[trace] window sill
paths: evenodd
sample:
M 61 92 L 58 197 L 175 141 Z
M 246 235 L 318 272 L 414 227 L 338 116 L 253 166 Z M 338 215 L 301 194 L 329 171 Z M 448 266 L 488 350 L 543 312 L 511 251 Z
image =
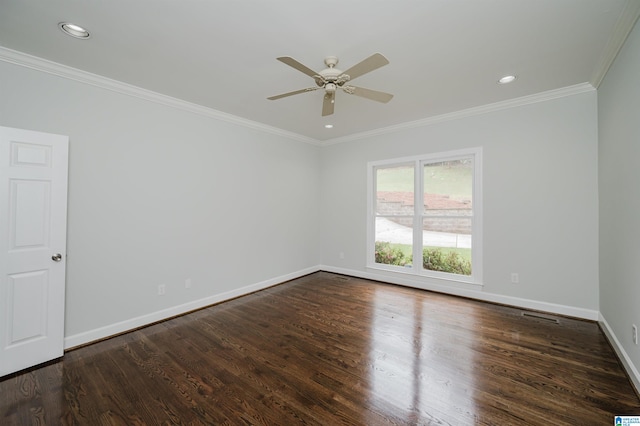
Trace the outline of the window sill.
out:
M 392 277 L 394 276 L 401 277 L 403 281 L 409 282 L 409 285 L 416 286 L 419 288 L 432 289 L 423 286 L 431 287 L 435 286 L 450 287 L 475 290 L 477 291 L 483 289 L 483 283 L 472 277 L 468 277 L 459 275 L 442 273 L 424 274 L 416 273 L 413 268 L 387 267 L 378 264 L 372 265 L 366 265 L 367 270 L 387 276 Z

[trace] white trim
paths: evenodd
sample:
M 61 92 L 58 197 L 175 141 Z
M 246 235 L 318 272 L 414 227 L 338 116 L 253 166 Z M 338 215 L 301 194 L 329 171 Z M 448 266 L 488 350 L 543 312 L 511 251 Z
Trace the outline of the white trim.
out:
M 627 0 L 626 4 L 617 21 L 613 31 L 601 56 L 598 64 L 591 77 L 590 82 L 595 88 L 598 88 L 617 56 L 619 52 L 633 28 L 640 15 L 640 2 L 636 0 Z
M 318 265 L 292 273 L 284 275 L 229 291 L 154 312 L 69 336 L 64 337 L 64 349 L 73 348 L 126 332 L 179 315 L 249 294 L 261 290 L 319 271 L 324 271 L 393 284 L 458 296 L 488 302 L 496 303 L 595 321 L 599 320 L 605 324 L 605 332 L 612 342 L 616 351 L 621 350 L 624 367 L 635 375 L 635 383 L 640 389 L 640 376 L 604 319 L 598 311 L 550 303 L 483 292 L 461 286 L 444 285 L 417 280 L 413 275 L 407 278 L 386 275 L 379 272 L 364 272 L 356 270 L 325 265 Z
M 637 393 L 640 394 L 640 373 L 631 360 L 615 334 L 602 314 L 603 313 L 599 313 L 599 322 L 604 333 L 619 358 L 631 381 L 634 386 Z
M 64 348 L 68 349 L 100 340 L 179 315 L 271 287 L 290 280 L 319 271 L 323 271 L 335 273 L 392 284 L 399 285 L 456 296 L 465 297 L 485 302 L 496 303 L 507 305 L 519 308 L 529 309 L 600 322 L 604 333 L 609 340 L 620 359 L 636 390 L 640 391 L 640 374 L 628 356 L 612 330 L 600 312 L 588 309 L 495 294 L 470 289 L 435 284 L 376 273 L 366 272 L 326 265 L 318 265 L 312 267 L 233 290 L 208 297 L 95 329 L 65 337 L 64 342 Z
M 95 329 L 64 337 L 64 349 L 68 349 L 93 342 L 129 331 L 160 321 L 179 315 L 242 296 L 277 285 L 290 280 L 295 279 L 316 272 L 320 270 L 318 266 L 315 266 L 298 271 L 222 293 L 217 294 L 193 301 L 122 321 Z
M 318 140 L 230 114 L 158 93 L 92 73 L 70 67 L 41 58 L 0 46 L 0 60 L 5 62 L 43 72 L 53 75 L 148 101 L 222 121 L 264 132 L 315 145 L 321 145 Z
M 0 60 L 5 62 L 57 76 L 148 101 L 242 126 L 313 145 L 322 146 L 362 139 L 413 128 L 426 126 L 446 121 L 454 120 L 501 110 L 583 93 L 595 90 L 594 86 L 588 83 L 583 83 L 558 89 L 551 90 L 535 94 L 430 117 L 383 128 L 322 141 L 250 120 L 141 88 L 34 56 L 0 46 Z
M 474 289 L 481 289 L 485 285 L 481 282 L 477 282 L 466 276 L 449 273 L 434 271 L 428 271 L 428 275 L 420 273 L 415 273 L 413 268 L 403 268 L 396 266 L 375 263 L 375 264 L 366 266 L 366 270 L 378 274 L 390 274 L 387 276 L 396 276 L 400 278 L 406 276 L 409 281 L 414 281 L 420 285 L 419 283 L 424 282 L 438 283 L 437 286 L 451 286 L 459 288 Z
M 455 120 L 480 115 L 497 111 L 531 104 L 593 91 L 596 89 L 590 83 L 584 82 L 579 84 L 512 99 L 462 110 L 403 123 L 396 125 L 387 127 L 345 136 L 324 141 L 321 145 L 329 145 L 363 139 L 419 127 L 423 127 L 447 121 Z
M 367 272 L 325 265 L 321 265 L 318 269 L 325 271 L 394 284 L 430 291 L 436 292 L 473 299 L 481 301 L 507 305 L 519 308 L 528 309 L 594 321 L 597 321 L 599 317 L 599 312 L 595 310 L 527 299 L 497 294 L 466 288 L 462 285 L 458 286 L 444 285 L 429 281 L 419 280 L 418 277 L 404 277 L 392 276 L 376 272 Z
M 396 158 L 371 161 L 367 163 L 370 166 L 376 167 L 380 166 L 391 167 L 396 166 L 409 165 L 418 161 L 426 160 L 430 161 L 443 159 L 443 161 L 464 157 L 468 157 L 470 155 L 482 150 L 482 147 L 473 147 L 471 148 L 466 148 L 441 152 L 429 152 L 424 154 L 408 156 Z

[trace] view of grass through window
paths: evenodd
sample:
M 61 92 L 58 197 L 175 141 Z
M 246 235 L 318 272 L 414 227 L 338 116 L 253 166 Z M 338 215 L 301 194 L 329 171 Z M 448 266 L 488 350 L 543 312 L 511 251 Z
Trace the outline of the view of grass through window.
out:
M 465 275 L 471 275 L 471 262 L 472 250 L 471 243 L 473 179 L 473 157 L 456 160 L 422 163 L 419 177 L 422 182 L 422 188 L 415 188 L 414 175 L 416 166 L 412 164 L 377 168 L 375 176 L 376 184 L 375 263 L 407 267 L 413 267 L 415 221 L 422 222 L 422 234 L 418 240 L 422 242 L 422 269 Z M 415 201 L 421 199 L 423 207 L 416 210 Z M 423 189 L 423 195 L 418 194 Z

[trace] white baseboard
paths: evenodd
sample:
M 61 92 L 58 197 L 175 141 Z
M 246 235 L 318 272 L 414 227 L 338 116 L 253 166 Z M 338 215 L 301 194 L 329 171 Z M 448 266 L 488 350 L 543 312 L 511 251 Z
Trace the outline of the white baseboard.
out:
M 95 329 L 64 337 L 64 348 L 68 349 L 103 339 L 198 309 L 258 291 L 320 270 L 411 287 L 465 297 L 483 301 L 497 303 L 596 321 L 600 319 L 599 312 L 580 308 L 494 294 L 473 290 L 427 283 L 409 278 L 400 278 L 380 273 L 366 272 L 323 265 L 318 265 L 223 293 L 217 294 L 193 301 L 129 319 Z
M 195 310 L 242 296 L 294 279 L 319 271 L 319 266 L 315 266 L 298 271 L 246 286 L 230 291 L 210 296 L 197 300 L 136 317 L 95 329 L 65 337 L 64 342 L 64 348 L 67 349 L 83 345 L 119 334 L 160 321 Z
M 466 288 L 429 283 L 421 280 L 417 280 L 410 277 L 398 277 L 376 272 L 366 272 L 329 266 L 325 265 L 321 265 L 320 270 L 331 272 L 395 284 L 469 298 L 477 300 L 501 304 L 522 308 L 595 321 L 599 320 L 599 312 L 594 310 L 527 299 L 490 293 Z
M 631 360 L 615 334 L 602 314 L 600 312 L 599 318 L 599 322 L 603 331 L 623 365 L 637 393 L 640 394 L 640 373 Z
M 603 331 L 615 350 L 638 393 L 640 393 L 640 374 L 630 359 L 611 328 L 600 312 L 586 309 L 476 291 L 421 282 L 407 278 L 400 278 L 382 274 L 354 270 L 323 265 L 318 265 L 240 288 L 140 316 L 106 326 L 65 337 L 63 348 L 67 349 L 83 345 L 119 334 L 198 309 L 255 292 L 294 279 L 319 271 L 326 271 L 361 278 L 368 279 L 470 298 L 478 300 L 509 305 L 516 307 L 541 311 L 590 320 L 597 321 L 602 325 Z

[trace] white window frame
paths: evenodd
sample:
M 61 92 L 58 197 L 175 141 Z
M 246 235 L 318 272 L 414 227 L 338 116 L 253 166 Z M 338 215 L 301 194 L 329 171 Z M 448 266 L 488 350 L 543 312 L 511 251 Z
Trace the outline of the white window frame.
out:
M 472 148 L 424 155 L 369 162 L 367 166 L 367 268 L 387 271 L 402 274 L 408 274 L 429 279 L 435 279 L 477 285 L 482 285 L 482 250 L 483 246 L 482 219 L 482 147 Z M 469 276 L 422 269 L 422 262 L 423 240 L 422 242 L 424 180 L 423 173 L 425 164 L 463 159 L 473 157 L 474 164 L 472 190 L 473 195 L 472 228 L 472 274 Z M 375 263 L 375 254 L 376 192 L 376 171 L 380 168 L 388 168 L 412 164 L 414 168 L 413 261 L 411 267 L 405 267 Z

